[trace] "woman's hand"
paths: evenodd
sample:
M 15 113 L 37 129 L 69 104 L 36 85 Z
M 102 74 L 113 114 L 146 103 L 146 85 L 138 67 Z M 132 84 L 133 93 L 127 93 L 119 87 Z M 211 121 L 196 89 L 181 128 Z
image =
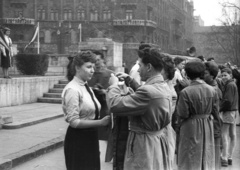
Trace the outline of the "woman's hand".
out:
M 104 126 L 108 125 L 110 123 L 110 119 L 111 120 L 109 115 L 106 116 L 101 119 L 101 125 Z
M 109 85 L 118 85 L 119 80 L 118 77 L 117 77 L 112 73 L 110 78 L 109 81 Z

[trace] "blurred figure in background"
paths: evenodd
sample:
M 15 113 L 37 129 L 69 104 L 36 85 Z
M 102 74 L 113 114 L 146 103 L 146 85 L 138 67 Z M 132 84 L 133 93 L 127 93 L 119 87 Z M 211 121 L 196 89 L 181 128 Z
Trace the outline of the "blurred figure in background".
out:
M 101 118 L 105 117 L 106 115 L 110 115 L 110 112 L 107 105 L 106 100 L 106 90 L 109 86 L 109 85 L 108 81 L 111 76 L 112 70 L 107 69 L 105 61 L 105 57 L 102 52 L 98 51 L 92 51 L 96 56 L 95 71 L 93 74 L 92 78 L 89 80 L 88 81 L 89 86 L 92 88 L 96 97 L 100 103 L 101 104 L 100 117 Z M 110 130 L 111 130 L 110 126 L 106 126 L 104 127 L 100 127 L 98 130 L 98 134 L 99 140 L 103 140 L 107 142 L 109 140 Z M 105 161 L 107 162 L 111 161 L 112 157 L 112 150 L 108 150 L 106 153 Z
M 205 82 L 214 88 L 218 96 L 217 104 L 218 110 L 218 117 L 214 118 L 213 122 L 214 128 L 214 134 L 215 152 L 215 168 L 216 170 L 221 169 L 221 153 L 220 149 L 221 143 L 221 135 L 222 121 L 220 118 L 220 112 L 219 114 L 221 99 L 222 101 L 222 92 L 218 86 L 218 84 L 216 80 L 219 70 L 218 65 L 213 61 L 207 61 L 209 62 L 205 62 L 206 70 L 205 69 L 204 80 Z M 216 119 L 217 118 L 219 119 Z

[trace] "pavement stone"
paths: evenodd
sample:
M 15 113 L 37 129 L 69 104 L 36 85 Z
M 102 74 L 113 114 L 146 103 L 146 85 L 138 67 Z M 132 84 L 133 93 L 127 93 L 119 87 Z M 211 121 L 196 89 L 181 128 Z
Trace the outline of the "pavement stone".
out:
M 13 122 L 2 125 L 3 130 L 4 129 L 15 129 L 24 127 L 47 121 L 58 118 L 63 116 L 61 105 L 52 104 L 40 103 L 34 103 L 30 104 L 26 104 L 17 106 L 7 107 L 0 108 L 0 117 L 11 117 L 13 120 Z
M 0 170 L 9 170 L 15 167 L 17 168 L 22 163 L 30 160 L 44 154 L 52 151 L 63 146 L 63 142 L 68 124 L 65 122 L 63 117 L 59 118 L 53 119 L 52 120 L 36 124 L 29 126 L 25 126 L 19 129 L 0 129 Z M 13 118 L 13 123 L 31 121 L 52 115 L 62 115 L 62 110 L 61 105 L 57 104 L 41 103 L 34 103 L 32 104 L 24 104 L 26 105 L 8 107 L 0 108 L 0 116 L 7 115 L 11 115 Z M 240 128 L 238 125 L 237 130 L 237 142 L 236 147 L 233 158 L 233 166 L 226 168 L 221 169 L 228 170 L 234 170 L 240 169 L 240 148 L 239 144 L 240 138 Z
M 68 124 L 65 121 L 63 117 L 59 118 L 55 117 L 55 119 L 47 119 L 52 121 L 49 121 L 43 123 L 35 124 L 28 123 L 32 126 L 25 126 L 20 129 L 0 129 L 0 170 L 7 170 L 12 168 L 22 163 L 46 153 L 51 151 L 62 146 Z M 24 104 L 26 105 L 8 107 L 0 108 L 0 116 L 7 115 L 11 115 L 13 118 L 13 123 L 25 122 L 30 122 L 34 120 L 40 119 L 47 118 L 52 115 L 59 115 L 63 116 L 61 105 L 54 104 L 38 103 L 34 103 L 32 104 Z

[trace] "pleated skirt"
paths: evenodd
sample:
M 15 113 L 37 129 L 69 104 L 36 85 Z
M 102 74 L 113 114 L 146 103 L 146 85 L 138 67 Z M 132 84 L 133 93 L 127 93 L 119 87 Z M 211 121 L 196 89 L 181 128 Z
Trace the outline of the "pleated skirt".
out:
M 100 170 L 100 153 L 99 148 L 98 133 L 97 129 L 93 128 L 83 129 L 79 129 L 73 128 L 69 126 L 67 130 L 67 131 L 64 143 L 64 147 L 65 161 L 67 170 Z

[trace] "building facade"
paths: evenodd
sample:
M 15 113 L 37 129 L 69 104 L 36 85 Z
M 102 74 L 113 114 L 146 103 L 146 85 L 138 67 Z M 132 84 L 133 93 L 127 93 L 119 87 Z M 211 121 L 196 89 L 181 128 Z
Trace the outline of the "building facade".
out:
M 37 22 L 39 22 L 40 28 L 40 51 L 47 53 L 72 53 L 80 41 L 85 41 L 90 38 L 110 38 L 114 41 L 123 43 L 124 49 L 137 49 L 141 41 L 154 44 L 158 46 L 165 52 L 176 54 L 183 54 L 188 47 L 193 45 L 193 27 L 194 23 L 193 12 L 193 2 L 188 0 L 40 0 L 0 0 L 1 9 L 0 16 L 0 24 L 11 28 L 11 37 L 14 43 L 18 45 L 19 51 L 22 51 L 23 47 L 29 42 L 33 35 Z M 29 48 L 36 49 L 36 43 L 33 43 Z

